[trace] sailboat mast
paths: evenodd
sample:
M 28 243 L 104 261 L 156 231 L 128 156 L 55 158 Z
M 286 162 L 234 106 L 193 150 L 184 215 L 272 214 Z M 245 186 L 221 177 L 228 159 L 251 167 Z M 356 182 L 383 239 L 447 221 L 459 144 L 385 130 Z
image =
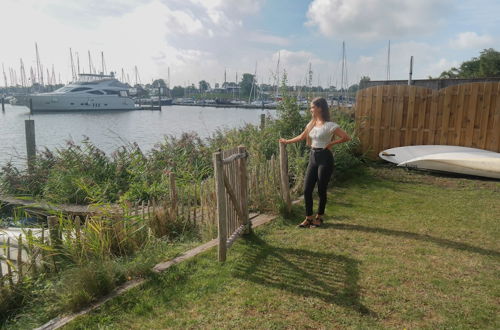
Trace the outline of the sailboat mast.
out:
M 77 72 L 79 76 L 80 73 L 80 65 L 79 58 L 79 54 L 80 53 L 76 52 L 77 60 Z
M 7 78 L 4 67 L 4 65 L 2 62 L 2 67 L 4 80 L 5 88 L 9 87 L 8 86 Z
M 70 47 L 70 57 L 71 67 L 72 77 L 73 81 L 76 81 L 75 67 L 73 57 L 72 50 Z
M 105 63 L 103 51 L 101 51 L 102 70 L 102 74 L 105 75 L 107 71 L 106 65 Z
M 37 43 L 35 43 L 36 56 L 37 70 L 37 82 L 42 86 L 44 85 L 43 76 L 43 70 L 40 59 L 39 54 Z
M 168 72 L 167 83 L 167 87 L 170 91 L 170 67 L 168 67 Z
M 20 60 L 20 66 L 21 82 L 22 88 L 27 87 L 27 79 L 24 64 L 22 58 Z
M 276 94 L 275 99 L 277 100 L 279 93 L 278 95 L 279 89 L 280 71 L 280 52 L 278 52 L 277 70 L 276 83 Z

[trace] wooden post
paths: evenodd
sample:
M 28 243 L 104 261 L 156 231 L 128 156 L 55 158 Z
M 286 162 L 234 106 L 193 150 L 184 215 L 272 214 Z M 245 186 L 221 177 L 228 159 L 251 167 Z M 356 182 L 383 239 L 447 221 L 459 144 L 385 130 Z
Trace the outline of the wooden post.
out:
M 81 240 L 81 221 L 80 216 L 76 216 L 74 220 L 75 232 L 75 237 L 76 245 L 79 249 L 80 248 Z
M 287 211 L 291 213 L 291 199 L 289 187 L 288 163 L 286 145 L 282 143 L 279 144 L 280 158 L 280 167 L 281 177 L 282 199 L 286 203 Z
M 57 249 L 60 247 L 61 241 L 59 224 L 58 217 L 56 216 L 48 216 L 47 218 L 49 230 L 50 244 L 53 248 Z
M 159 110 L 161 110 L 161 87 L 159 83 L 158 92 L 158 99 L 159 97 L 158 102 Z
M 27 236 L 27 240 L 28 246 L 27 245 L 28 251 L 27 249 L 28 253 L 29 261 L 33 276 L 37 274 L 37 272 L 36 253 L 35 253 L 33 241 L 34 239 L 33 233 L 31 229 L 29 229 L 28 232 Z
M 34 113 L 33 112 L 32 100 L 30 97 L 29 104 L 30 114 Z
M 12 271 L 10 263 L 11 256 L 10 245 L 10 237 L 8 237 L 6 246 L 4 246 L 4 254 L 6 258 L 7 269 L 8 279 L 11 286 L 13 286 L 13 280 Z
M 35 160 L 36 154 L 35 129 L 34 120 L 29 119 L 31 120 L 25 120 L 25 124 L 26 144 L 27 152 L 28 168 L 31 169 L 32 163 Z
M 23 271 L 23 265 L 22 254 L 23 246 L 22 235 L 21 233 L 18 237 L 17 244 L 18 248 L 17 253 L 17 266 L 18 282 L 22 281 Z
M 260 117 L 260 128 L 262 131 L 265 127 L 265 114 L 261 114 Z
M 169 173 L 170 185 L 170 194 L 172 209 L 172 213 L 175 217 L 177 214 L 178 197 L 177 193 L 176 186 L 175 174 L 171 172 Z
M 3 270 L 2 262 L 0 259 L 0 287 L 1 289 L 4 285 L 4 281 Z
M 223 179 L 223 168 L 222 157 L 221 152 L 215 152 L 213 156 L 214 169 L 216 186 L 217 208 L 218 228 L 218 237 L 219 241 L 218 252 L 218 260 L 223 263 L 226 259 L 227 226 L 226 219 L 226 201 L 224 184 Z
M 4 106 L 5 101 L 3 97 L 1 99 L 2 112 L 5 112 L 5 104 Z
M 249 234 L 251 231 L 251 222 L 249 221 L 248 208 L 248 183 L 246 163 L 247 161 L 247 157 L 239 159 L 239 164 L 240 186 L 240 208 L 243 214 L 244 219 L 243 220 L 243 224 L 245 225 L 245 229 L 244 234 Z M 238 152 L 246 154 L 246 149 L 243 145 L 238 147 Z

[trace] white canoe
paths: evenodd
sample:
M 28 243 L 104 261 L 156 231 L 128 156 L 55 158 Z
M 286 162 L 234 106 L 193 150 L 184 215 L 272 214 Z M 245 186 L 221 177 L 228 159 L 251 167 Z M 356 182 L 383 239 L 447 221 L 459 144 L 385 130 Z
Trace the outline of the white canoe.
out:
M 448 153 L 441 153 L 428 155 L 408 160 L 397 165 L 400 166 L 422 169 L 456 173 L 478 176 L 500 179 L 500 153 L 491 152 L 490 154 L 478 152 L 452 152 Z
M 427 156 L 434 154 L 453 153 L 479 153 L 491 155 L 494 154 L 498 155 L 498 153 L 480 149 L 465 147 L 458 146 L 438 145 L 418 145 L 414 146 L 397 147 L 385 150 L 379 153 L 379 157 L 385 160 L 393 163 L 398 164 L 408 161 L 415 158 Z

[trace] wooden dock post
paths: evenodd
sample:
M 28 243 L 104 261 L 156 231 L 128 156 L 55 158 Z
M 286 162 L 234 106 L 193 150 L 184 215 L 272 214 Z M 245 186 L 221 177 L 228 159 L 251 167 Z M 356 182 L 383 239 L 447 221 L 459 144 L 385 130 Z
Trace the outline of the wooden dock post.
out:
M 261 114 L 260 117 L 260 128 L 262 131 L 265 127 L 265 114 Z
M 34 120 L 28 119 L 30 120 L 25 120 L 25 126 L 26 142 L 27 154 L 28 168 L 30 169 L 32 165 L 32 163 L 35 159 L 36 155 L 36 150 L 35 129 Z
M 279 143 L 280 159 L 280 170 L 282 198 L 285 203 L 286 203 L 287 211 L 291 213 L 291 199 L 289 186 L 288 163 L 288 158 L 287 154 L 286 145 L 282 143 Z
M 161 87 L 159 83 L 158 86 L 159 84 L 158 91 L 158 105 L 160 112 L 161 110 Z M 153 102 L 152 105 L 153 107 Z
M 224 262 L 226 260 L 227 244 L 226 202 L 224 182 L 223 175 L 224 175 L 223 171 L 222 154 L 221 152 L 217 152 L 213 154 L 213 164 L 214 162 L 216 188 L 217 206 L 218 230 L 218 238 L 219 242 L 218 249 L 218 258 L 220 262 Z

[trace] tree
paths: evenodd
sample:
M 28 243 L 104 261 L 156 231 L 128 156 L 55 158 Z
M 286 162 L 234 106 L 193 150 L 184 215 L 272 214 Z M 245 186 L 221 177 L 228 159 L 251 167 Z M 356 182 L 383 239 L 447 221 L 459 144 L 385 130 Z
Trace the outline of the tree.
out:
M 362 89 L 366 87 L 366 84 L 372 79 L 368 76 L 362 76 L 359 83 L 359 89 Z
M 242 79 L 242 80 L 239 85 L 240 85 L 240 90 L 242 95 L 247 97 L 249 96 L 252 89 L 252 86 L 254 82 L 254 75 L 248 73 L 244 73 Z
M 167 90 L 167 86 L 165 81 L 162 79 L 158 79 L 154 81 L 153 82 L 151 86 L 151 87 L 157 89 L 159 86 L 161 89 L 161 93 L 162 95 L 166 95 Z
M 491 48 L 481 51 L 479 58 L 475 57 L 470 60 L 466 61 L 461 64 L 459 68 L 452 67 L 450 70 L 442 72 L 439 78 L 470 78 L 493 77 L 500 77 L 500 53 Z
M 172 90 L 172 97 L 176 98 L 177 97 L 183 97 L 184 95 L 184 88 L 180 86 L 175 86 Z
M 481 53 L 480 57 L 479 70 L 480 75 L 484 77 L 500 77 L 500 53 L 491 48 L 487 49 L 484 49 Z
M 204 92 L 208 90 L 209 88 L 210 90 L 210 86 L 209 83 L 204 80 L 201 80 L 199 83 L 199 88 L 200 92 Z

